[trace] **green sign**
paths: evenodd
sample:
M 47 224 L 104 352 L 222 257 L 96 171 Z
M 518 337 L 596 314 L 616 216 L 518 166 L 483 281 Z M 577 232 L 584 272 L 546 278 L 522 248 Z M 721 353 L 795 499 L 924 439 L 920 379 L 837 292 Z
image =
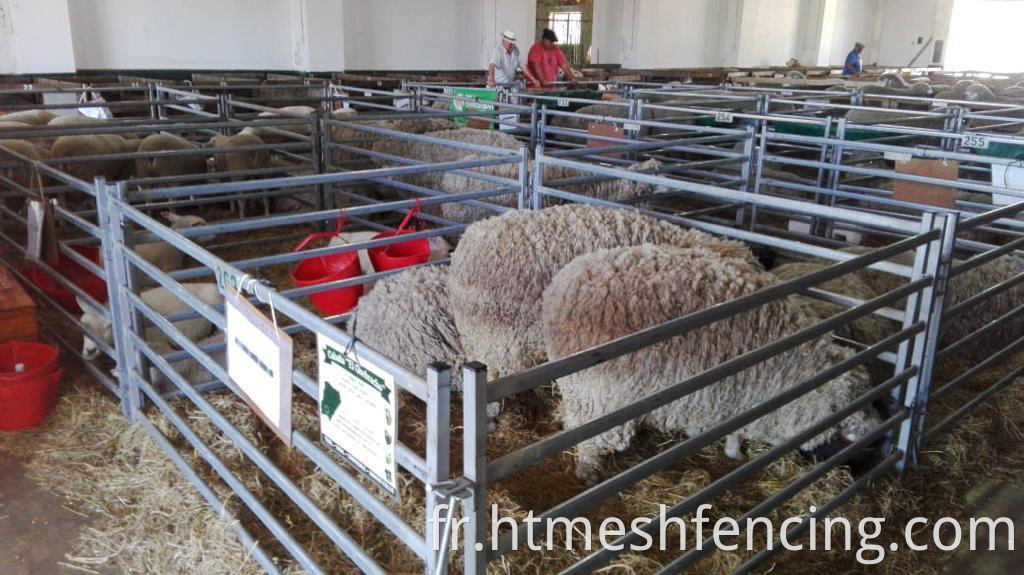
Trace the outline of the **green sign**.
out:
M 494 125 L 492 121 L 495 108 L 496 91 L 491 89 L 454 88 L 452 92 L 453 99 L 450 105 L 450 111 L 459 114 L 469 114 L 482 112 L 490 114 L 478 116 L 458 116 L 452 119 L 457 125 L 464 126 L 470 125 L 472 120 L 487 123 L 488 129 L 493 129 Z

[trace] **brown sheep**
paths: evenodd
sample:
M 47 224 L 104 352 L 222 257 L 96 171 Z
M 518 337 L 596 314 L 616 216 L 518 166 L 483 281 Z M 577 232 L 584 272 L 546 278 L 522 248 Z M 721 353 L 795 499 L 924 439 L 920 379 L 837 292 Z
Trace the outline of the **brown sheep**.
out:
M 269 149 L 263 149 L 218 153 L 214 153 L 214 171 L 219 172 L 233 172 L 271 167 L 271 157 Z M 232 136 L 218 135 L 211 138 L 209 145 L 210 149 L 250 146 L 260 146 L 265 145 L 264 141 L 254 133 L 248 132 L 243 132 Z M 245 217 L 245 200 L 240 200 L 232 205 L 241 217 Z M 266 216 L 270 214 L 270 200 L 264 197 L 262 201 Z M 246 176 L 232 175 L 230 180 L 235 181 L 246 179 Z

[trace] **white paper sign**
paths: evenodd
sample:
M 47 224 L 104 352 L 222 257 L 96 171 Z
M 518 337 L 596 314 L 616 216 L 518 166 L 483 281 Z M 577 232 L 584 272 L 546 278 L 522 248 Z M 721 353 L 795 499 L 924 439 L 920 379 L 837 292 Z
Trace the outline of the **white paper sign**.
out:
M 396 455 L 397 433 L 397 393 L 393 375 L 365 360 L 345 351 L 346 347 L 319 333 L 317 338 L 319 387 L 319 406 L 321 439 L 378 484 L 393 497 L 398 497 Z
M 556 102 L 558 107 L 569 107 L 569 99 L 565 97 L 559 97 Z
M 225 297 L 227 370 L 236 391 L 287 445 L 291 444 L 292 356 L 293 345 L 290 336 L 278 329 L 256 308 L 232 289 L 224 289 Z
M 398 98 L 393 100 L 393 106 L 397 109 L 412 109 L 412 102 L 410 98 Z
M 640 127 L 639 123 L 631 122 L 627 122 L 623 124 L 623 130 L 628 131 L 639 131 Z
M 1024 167 L 1009 165 L 993 164 L 991 168 L 992 185 L 996 187 L 1000 187 L 1024 193 Z M 1002 194 L 993 194 L 993 205 L 1010 205 L 1024 200 L 1024 197 L 1016 195 Z
M 963 134 L 961 142 L 964 147 L 978 149 L 987 149 L 989 146 L 989 136 L 981 134 Z
M 507 131 L 516 130 L 518 121 L 518 114 L 499 114 L 499 130 Z
M 715 114 L 715 121 L 719 123 L 731 123 L 734 121 L 734 117 L 732 113 L 723 111 L 717 111 Z
M 31 200 L 27 206 L 27 227 L 28 231 L 26 253 L 26 259 L 34 260 L 38 261 L 41 257 L 42 239 L 44 226 L 45 210 L 44 204 L 40 201 L 36 200 Z

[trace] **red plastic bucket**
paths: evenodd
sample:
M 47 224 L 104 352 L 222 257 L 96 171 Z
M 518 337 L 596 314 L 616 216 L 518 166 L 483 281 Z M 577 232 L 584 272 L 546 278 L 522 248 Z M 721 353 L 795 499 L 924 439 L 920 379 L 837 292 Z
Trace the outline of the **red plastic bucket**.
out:
M 52 346 L 34 342 L 8 341 L 0 345 L 0 381 L 13 381 L 33 378 L 39 375 L 52 372 L 57 369 L 58 349 Z
M 57 370 L 38 374 L 31 378 L 12 380 L 0 380 L 0 431 L 15 431 L 35 427 L 45 420 L 55 406 L 62 371 Z
M 359 261 L 358 252 L 346 252 L 302 260 L 292 271 L 292 281 L 296 287 L 306 287 L 358 277 L 362 272 Z M 322 315 L 336 315 L 348 312 L 356 306 L 364 291 L 363 285 L 358 285 L 309 295 L 310 302 Z M 340 233 L 344 222 L 344 214 L 337 219 L 334 233 L 326 232 L 314 233 L 303 240 L 293 251 L 297 252 L 302 250 L 312 241 L 319 238 L 332 237 Z
M 58 255 L 58 272 L 99 302 L 105 303 L 109 297 L 105 280 L 97 276 L 62 253 Z M 77 303 L 74 292 L 66 288 L 47 272 L 34 266 L 30 266 L 24 270 L 25 275 L 47 295 L 55 300 L 71 313 L 82 313 Z M 96 246 L 75 245 L 71 248 L 93 262 L 99 264 L 100 249 Z
M 367 249 L 368 254 L 375 271 L 379 272 L 399 269 L 424 263 L 429 259 L 430 251 L 429 239 L 421 238 L 405 242 Z M 414 233 L 416 230 L 394 230 L 380 233 L 374 236 L 374 240 Z

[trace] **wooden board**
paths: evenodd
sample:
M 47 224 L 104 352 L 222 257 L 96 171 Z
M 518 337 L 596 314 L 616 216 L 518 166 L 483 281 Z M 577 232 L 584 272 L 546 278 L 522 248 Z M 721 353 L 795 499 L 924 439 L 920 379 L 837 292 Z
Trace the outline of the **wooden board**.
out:
M 955 188 L 945 186 L 919 183 L 896 179 L 893 183 L 893 199 L 951 209 L 955 209 L 956 193 Z M 896 161 L 895 166 L 898 173 L 950 180 L 957 180 L 959 171 L 959 161 L 917 158 L 913 158 L 908 162 Z
M 11 275 L 6 268 L 0 267 L 0 342 L 13 340 L 24 341 L 38 341 L 38 325 L 36 317 L 36 307 L 34 302 L 24 289 Z
M 588 125 L 588 133 L 595 136 L 604 137 L 625 138 L 623 129 L 615 125 L 598 123 L 595 122 Z M 597 139 L 588 139 L 587 144 L 588 148 L 593 148 L 622 145 L 620 143 L 614 142 L 610 142 Z M 621 153 L 600 154 L 608 158 L 617 159 L 621 158 Z

